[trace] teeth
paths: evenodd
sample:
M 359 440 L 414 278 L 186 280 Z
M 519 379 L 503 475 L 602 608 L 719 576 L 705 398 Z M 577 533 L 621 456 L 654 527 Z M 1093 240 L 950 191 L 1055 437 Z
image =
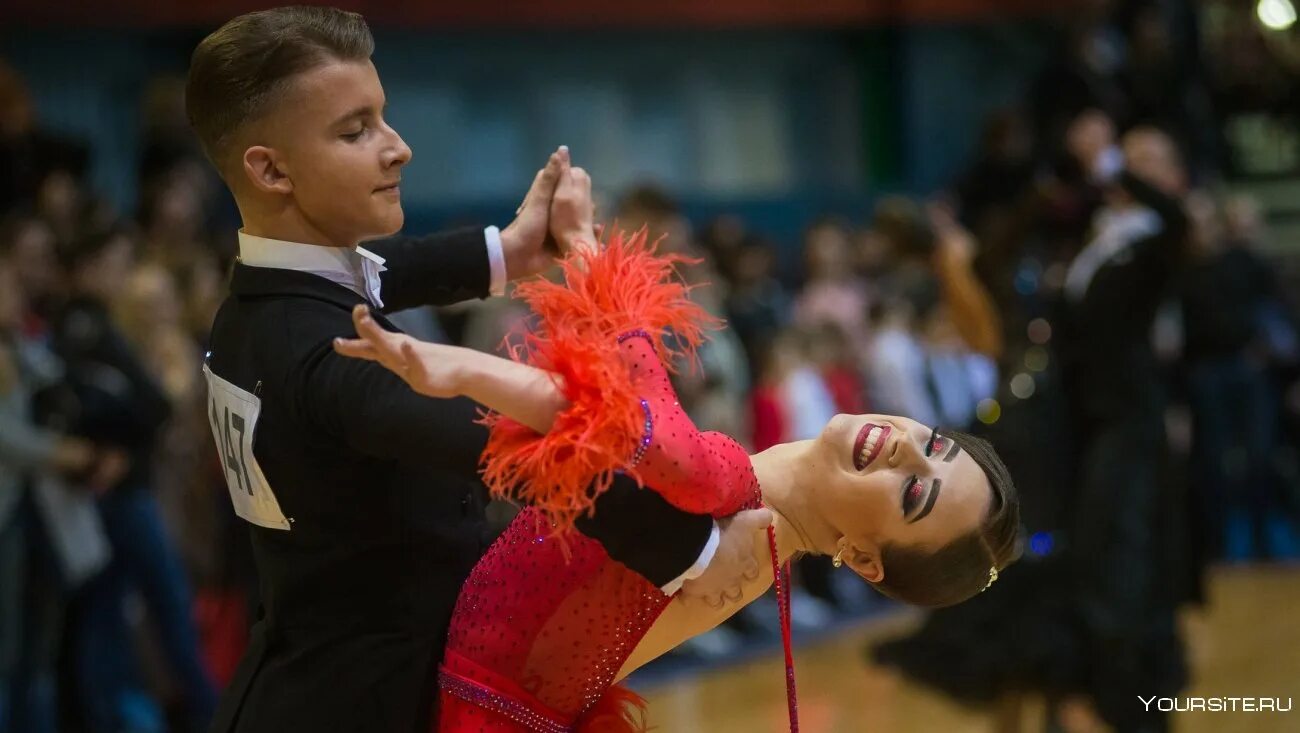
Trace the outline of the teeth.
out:
M 862 464 L 865 465 L 874 451 L 880 438 L 883 433 L 883 429 L 879 427 L 873 427 L 869 432 L 859 457 Z

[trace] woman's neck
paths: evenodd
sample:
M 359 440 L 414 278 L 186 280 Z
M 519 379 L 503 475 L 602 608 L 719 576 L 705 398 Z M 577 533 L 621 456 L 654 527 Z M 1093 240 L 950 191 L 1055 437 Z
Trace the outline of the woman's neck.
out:
M 776 445 L 750 457 L 760 488 L 764 504 L 775 513 L 774 525 L 776 533 L 779 559 L 785 561 L 797 553 L 827 554 L 827 548 L 833 548 L 837 538 L 834 532 L 816 512 L 812 504 L 813 493 L 799 483 L 799 467 L 804 463 L 803 456 L 813 445 L 812 441 L 799 441 Z

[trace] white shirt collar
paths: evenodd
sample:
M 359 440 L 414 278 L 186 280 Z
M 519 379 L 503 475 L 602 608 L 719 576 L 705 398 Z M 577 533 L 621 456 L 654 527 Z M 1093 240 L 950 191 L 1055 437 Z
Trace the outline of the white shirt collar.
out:
M 306 244 L 259 237 L 239 231 L 240 261 L 247 266 L 294 270 L 313 274 L 346 287 L 369 301 L 376 307 L 382 308 L 380 273 L 385 271 L 385 259 L 361 247 L 349 248 Z

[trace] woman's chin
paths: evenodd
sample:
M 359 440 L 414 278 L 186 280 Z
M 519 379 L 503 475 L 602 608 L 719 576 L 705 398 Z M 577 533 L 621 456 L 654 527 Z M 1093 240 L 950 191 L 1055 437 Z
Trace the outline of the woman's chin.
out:
M 844 436 L 855 434 L 860 426 L 860 418 L 851 414 L 839 413 L 830 419 L 822 431 L 822 438 L 828 442 L 834 444 L 842 441 Z

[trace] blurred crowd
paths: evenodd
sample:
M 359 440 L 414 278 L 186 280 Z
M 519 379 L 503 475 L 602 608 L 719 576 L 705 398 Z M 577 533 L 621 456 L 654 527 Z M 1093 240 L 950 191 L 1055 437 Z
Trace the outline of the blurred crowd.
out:
M 991 114 L 975 157 L 946 190 L 924 197 L 884 196 L 853 221 L 829 217 L 809 223 L 798 247 L 770 240 L 736 216 L 691 223 L 670 192 L 649 184 L 617 193 L 609 212 L 625 228 L 647 227 L 664 247 L 695 259 L 681 271 L 701 305 L 727 322 L 677 379 L 681 400 L 701 428 L 726 431 L 757 452 L 779 442 L 815 437 L 835 413 L 888 413 L 980 434 L 996 443 L 1021 488 L 1025 529 L 1024 559 L 976 601 L 932 614 L 917 634 L 870 649 L 872 657 L 966 702 L 987 703 L 1030 692 L 1048 696 L 1050 725 L 1064 729 L 1101 719 L 1120 731 L 1163 730 L 1164 721 L 1135 717 L 1132 694 L 1170 695 L 1187 683 L 1179 609 L 1205 604 L 1204 571 L 1210 562 L 1299 561 L 1300 357 L 1294 263 L 1261 247 L 1269 235 L 1258 206 L 1222 185 L 1238 166 L 1223 136 L 1225 114 L 1250 109 L 1296 111 L 1297 74 L 1260 60 L 1249 26 L 1232 27 L 1222 54 L 1205 56 L 1191 20 L 1156 4 L 1095 3 L 1075 20 L 1021 105 Z M 258 594 L 246 536 L 230 508 L 201 380 L 203 346 L 233 258 L 236 221 L 188 132 L 176 80 L 160 79 L 144 99 L 138 210 L 118 217 L 87 184 L 89 150 L 42 127 L 20 77 L 0 64 L 0 731 L 201 731 L 240 653 Z M 499 299 L 400 315 L 411 334 L 493 350 L 527 321 L 517 302 Z M 799 563 L 794 622 L 806 632 L 887 604 L 823 557 Z M 773 634 L 774 610 L 757 603 L 723 627 L 688 644 L 678 656 L 717 659 Z
M 244 624 L 245 601 L 223 602 L 225 589 L 250 587 L 246 546 L 222 494 L 222 471 L 207 422 L 201 348 L 222 293 L 231 248 L 217 241 L 211 217 L 216 188 L 174 104 L 179 87 L 162 80 L 147 101 L 139 210 L 133 217 L 118 217 L 87 185 L 89 152 L 81 142 L 43 130 L 21 78 L 0 64 L 0 730 L 36 733 L 60 730 L 114 731 L 203 730 L 215 706 L 219 681 L 240 653 L 237 642 L 210 636 L 223 626 L 203 616 L 237 613 L 232 630 Z

